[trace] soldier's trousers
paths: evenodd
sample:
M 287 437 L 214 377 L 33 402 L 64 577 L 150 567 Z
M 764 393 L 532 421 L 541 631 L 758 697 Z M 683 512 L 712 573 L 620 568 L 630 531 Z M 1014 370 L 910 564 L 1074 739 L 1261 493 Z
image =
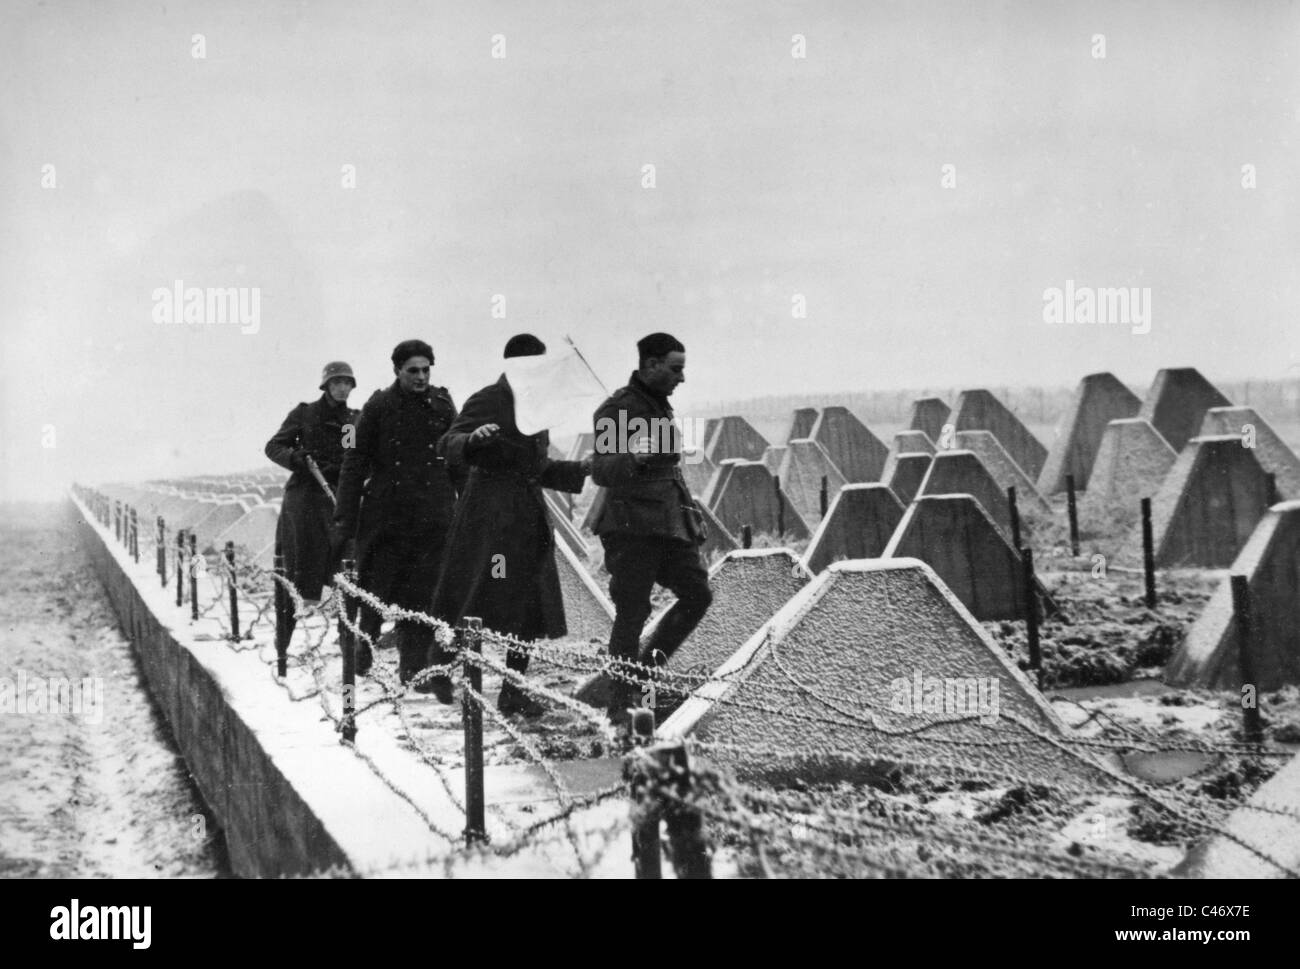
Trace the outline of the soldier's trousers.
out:
M 443 545 L 442 536 L 426 533 L 388 534 L 375 543 L 359 566 L 359 584 L 385 602 L 412 611 L 427 612 L 440 567 Z M 399 622 L 396 629 L 399 652 L 399 671 L 405 679 L 426 665 L 434 634 L 431 627 L 417 622 Z M 363 604 L 361 608 L 359 626 L 372 642 L 378 642 L 382 619 L 378 612 Z
M 601 536 L 605 554 L 605 566 L 611 577 L 609 589 L 616 611 L 609 648 L 611 658 L 637 661 L 652 665 L 655 649 L 670 657 L 703 617 L 712 601 L 707 570 L 695 544 L 664 537 L 615 534 Z M 639 636 L 651 611 L 651 592 L 656 582 L 676 595 L 677 601 L 658 624 L 642 651 Z M 609 708 L 619 709 L 631 702 L 639 692 L 635 686 L 616 677 Z

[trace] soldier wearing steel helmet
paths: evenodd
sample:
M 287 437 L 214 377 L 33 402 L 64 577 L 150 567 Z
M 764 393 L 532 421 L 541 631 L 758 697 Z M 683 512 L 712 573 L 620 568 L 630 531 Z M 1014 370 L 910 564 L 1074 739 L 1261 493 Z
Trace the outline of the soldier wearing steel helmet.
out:
M 345 449 L 360 412 L 347 406 L 347 399 L 357 382 L 349 364 L 338 360 L 324 366 L 320 383 L 321 397 L 310 403 L 303 402 L 294 407 L 264 448 L 268 459 L 293 472 L 285 486 L 275 540 L 285 559 L 286 576 L 305 600 L 317 600 L 337 568 L 339 550 L 332 541 L 330 526 L 334 504 L 311 472 L 307 458 L 312 458 L 330 489 L 336 491 Z

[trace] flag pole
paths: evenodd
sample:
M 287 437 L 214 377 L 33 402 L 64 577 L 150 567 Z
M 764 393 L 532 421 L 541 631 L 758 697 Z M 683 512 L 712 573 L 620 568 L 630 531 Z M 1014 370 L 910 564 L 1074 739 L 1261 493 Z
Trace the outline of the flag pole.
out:
M 604 384 L 578 348 L 570 336 L 566 334 L 564 338 L 566 342 L 573 348 L 577 356 L 581 360 L 597 382 L 602 388 L 606 395 L 609 396 L 608 388 Z

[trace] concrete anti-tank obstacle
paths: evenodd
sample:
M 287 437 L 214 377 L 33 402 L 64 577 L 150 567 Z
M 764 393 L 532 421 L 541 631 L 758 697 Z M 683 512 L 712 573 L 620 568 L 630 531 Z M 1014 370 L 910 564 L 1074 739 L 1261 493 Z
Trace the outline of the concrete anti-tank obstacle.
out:
M 896 432 L 891 449 L 891 454 L 914 453 L 925 453 L 934 454 L 937 449 L 935 444 L 929 436 L 922 431 L 914 430 Z
M 782 459 L 789 448 L 785 445 L 771 445 L 765 450 L 762 460 L 772 474 L 776 475 L 779 474 Z
M 689 737 L 716 744 L 709 756 L 743 777 L 778 783 L 871 779 L 895 765 L 999 772 L 1048 784 L 1098 783 L 1103 777 L 1099 763 L 1087 751 L 1067 752 L 1056 742 L 1070 735 L 1048 703 L 930 568 L 915 559 L 835 563 L 796 595 L 733 654 L 662 726 L 657 735 L 666 741 Z
M 822 446 L 848 482 L 855 483 L 879 481 L 889 449 L 855 416 L 843 406 L 830 406 L 822 409 L 808 435 Z
M 1263 517 L 1229 569 L 1229 575 L 1246 575 L 1250 591 L 1253 638 L 1253 664 L 1258 690 L 1272 691 L 1288 684 L 1300 684 L 1300 501 L 1288 501 L 1273 506 Z M 1229 581 L 1225 577 L 1165 668 L 1164 682 L 1181 688 L 1238 689 L 1242 684 L 1239 657 L 1240 644 Z
M 570 520 L 564 509 L 558 502 L 550 490 L 543 490 L 543 499 L 546 506 L 549 521 L 558 537 L 581 559 L 585 560 L 589 553 L 589 549 L 586 540 Z
M 1243 441 L 1243 445 L 1253 447 L 1256 458 L 1265 471 L 1274 474 L 1278 494 L 1281 499 L 1300 499 L 1300 458 L 1277 434 L 1269 424 L 1251 407 L 1221 407 L 1208 409 L 1198 436 L 1217 436 L 1238 435 Z
M 703 494 L 717 467 L 701 452 L 691 455 L 683 455 L 679 465 L 681 471 L 688 490 L 691 494 Z
M 979 458 L 1005 496 L 1009 487 L 1017 488 L 1017 502 L 1021 509 L 1032 508 L 1044 515 L 1051 515 L 1051 507 L 1039 491 L 1035 484 L 1014 461 L 990 431 L 958 431 L 954 436 L 954 449 L 964 449 L 972 452 Z
M 1141 407 L 1141 399 L 1111 373 L 1103 372 L 1085 376 L 1077 388 L 1070 405 L 1058 425 L 1056 435 L 1037 483 L 1040 491 L 1047 496 L 1067 491 L 1067 476 L 1073 475 L 1076 490 L 1081 491 L 1086 489 L 1103 435 L 1110 421 L 1136 417 Z
M 986 389 L 965 390 L 958 398 L 954 421 L 955 431 L 972 430 L 986 430 L 992 432 L 1014 461 L 1035 482 L 1041 473 L 1047 457 L 1047 449 L 1003 403 Z
M 715 552 L 727 553 L 739 548 L 740 544 L 736 537 L 730 533 L 707 505 L 701 499 L 698 495 L 692 495 L 704 519 L 708 532 L 705 542 L 701 545 L 700 550 L 706 561 Z
M 903 516 L 904 505 L 890 488 L 882 483 L 847 484 L 838 493 L 812 539 L 802 561 L 810 573 L 816 574 L 838 559 L 864 559 L 880 557 Z
M 822 517 L 820 497 L 822 479 L 826 480 L 828 505 L 847 483 L 845 479 L 822 446 L 812 439 L 793 440 L 787 446 L 777 473 L 784 492 L 808 525 L 814 526 L 820 522 Z
M 1154 496 L 1179 456 L 1147 420 L 1138 417 L 1112 421 L 1107 425 L 1097 452 L 1088 487 L 1079 505 L 1079 517 L 1083 529 L 1090 534 L 1115 536 L 1124 534 L 1138 518 L 1141 499 Z
M 1020 620 L 1026 616 L 1024 572 L 1020 556 L 975 499 L 965 493 L 918 497 L 908 508 L 881 558 L 916 558 L 928 564 L 972 613 L 980 620 Z M 1055 615 L 1059 610 L 1042 585 L 1036 580 L 1039 597 L 1046 615 Z
M 1220 879 L 1250 879 L 1294 877 L 1300 870 L 1300 814 L 1296 811 L 1300 802 L 1300 756 L 1293 756 L 1275 775 L 1257 789 L 1246 802 L 1231 813 L 1225 821 L 1217 825 L 1217 833 L 1191 850 L 1186 857 L 1171 873 L 1174 877 Z
M 760 460 L 769 443 L 742 417 L 732 415 L 717 419 L 710 432 L 706 423 L 705 455 L 714 465 L 728 459 Z
M 1233 406 L 1231 402 L 1194 368 L 1167 368 L 1159 371 L 1144 400 L 1138 416 L 1150 422 L 1176 451 L 1181 451 L 1186 444 L 1200 429 L 1206 413 L 1211 408 Z
M 709 570 L 709 583 L 713 596 L 712 604 L 692 633 L 667 661 L 666 668 L 674 672 L 708 676 L 812 578 L 791 551 L 783 548 L 738 550 L 731 552 Z M 580 701 L 603 708 L 608 704 L 609 678 L 601 672 L 580 685 L 575 695 Z M 646 625 L 640 637 L 644 645 L 671 605 L 659 611 Z M 660 702 L 665 706 L 673 705 L 674 696 L 666 694 Z
M 577 435 L 567 455 L 567 460 L 580 461 L 590 452 L 594 451 L 595 441 L 595 431 L 585 431 Z
M 613 604 L 588 571 L 583 561 L 557 533 L 556 540 L 555 558 L 565 612 L 566 625 L 570 636 L 586 640 L 608 641 L 614 617 Z
M 1011 521 L 1007 496 L 975 454 L 965 450 L 941 450 L 933 458 L 916 496 L 957 494 L 971 495 L 1010 540 L 1012 534 Z M 1022 521 L 1022 530 L 1028 527 L 1028 522 Z
M 884 480 L 901 502 L 905 504 L 910 503 L 915 497 L 929 471 L 933 456 L 925 452 L 914 454 L 900 454 L 894 459 L 892 471 Z
M 274 540 L 279 511 L 279 505 L 261 504 L 250 508 L 244 515 L 216 536 L 211 545 L 200 550 L 206 554 L 214 550 L 223 549 L 226 541 L 233 541 L 235 545 L 253 555 Z
M 761 461 L 725 461 L 710 485 L 711 498 L 710 508 L 731 534 L 739 534 L 747 523 L 755 534 L 783 535 L 794 540 L 809 538 L 810 531 L 784 491 L 778 497 L 776 486 L 777 480 Z M 785 532 L 779 531 L 782 523 Z
M 924 432 L 930 440 L 937 443 L 941 438 L 944 425 L 950 421 L 951 409 L 942 399 L 935 397 L 916 399 L 912 405 L 909 429 Z
M 809 437 L 818 415 L 818 409 L 811 407 L 797 408 L 793 414 L 790 428 L 785 439 L 785 443 L 797 439 Z
M 1153 548 L 1157 567 L 1194 566 L 1222 568 L 1231 564 L 1268 508 L 1268 492 L 1265 474 L 1251 450 L 1243 448 L 1239 436 L 1193 437 L 1178 457 L 1152 501 Z M 1140 534 L 1135 533 L 1131 541 L 1132 547 L 1141 548 Z

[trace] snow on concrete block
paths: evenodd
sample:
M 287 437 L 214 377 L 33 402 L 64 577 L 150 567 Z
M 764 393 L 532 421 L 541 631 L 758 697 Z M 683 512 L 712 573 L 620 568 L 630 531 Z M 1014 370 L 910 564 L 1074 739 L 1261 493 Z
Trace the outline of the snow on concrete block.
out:
M 249 560 L 274 539 L 279 510 L 278 505 L 261 504 L 250 508 L 245 514 L 216 536 L 211 545 L 200 550 L 207 552 L 213 549 L 223 549 L 226 541 L 233 541 L 237 549 L 243 550 L 245 560 Z
M 569 635 L 580 639 L 607 642 L 614 618 L 613 604 L 588 571 L 580 558 L 557 532 L 556 539 L 555 558 L 565 612 L 566 623 Z
M 1152 522 L 1155 559 L 1159 567 L 1196 566 L 1223 568 L 1232 563 L 1269 507 L 1266 477 L 1252 450 L 1243 447 L 1240 436 L 1215 436 L 1190 439 L 1152 499 Z M 1141 537 L 1139 532 L 1131 539 L 1133 547 L 1141 549 Z
M 1141 407 L 1141 400 L 1111 373 L 1103 372 L 1085 376 L 1077 388 L 1070 405 L 1058 425 L 1057 433 L 1038 481 L 1039 490 L 1047 496 L 1067 491 L 1066 475 L 1073 475 L 1076 491 L 1086 490 L 1103 435 L 1110 421 L 1136 417 Z
M 200 547 L 212 546 L 217 536 L 242 518 L 251 507 L 231 496 L 222 496 L 204 517 L 195 522 L 192 528 Z M 174 542 L 175 528 L 169 520 L 166 525 L 170 540 Z
M 814 526 L 822 520 L 820 497 L 822 479 L 826 480 L 828 506 L 847 482 L 824 448 L 813 439 L 798 439 L 790 442 L 782 459 L 777 475 L 783 490 L 808 525 Z
M 830 405 L 820 412 L 809 435 L 822 446 L 848 482 L 856 483 L 878 481 L 888 454 L 888 448 L 860 421 L 846 407 Z
M 1230 567 L 1230 575 L 1246 575 L 1249 584 L 1254 635 L 1254 664 L 1258 690 L 1272 691 L 1288 684 L 1300 684 L 1300 501 L 1288 501 L 1273 506 L 1264 516 Z M 1165 668 L 1165 681 L 1174 686 L 1213 689 L 1238 689 L 1242 684 L 1239 665 L 1239 638 L 1234 617 L 1230 583 L 1225 577 Z
M 915 497 L 930 468 L 933 455 L 926 453 L 899 454 L 894 460 L 892 469 L 884 479 L 885 482 L 903 504 L 910 503 Z
M 810 531 L 786 494 L 777 490 L 778 479 L 773 476 L 762 461 L 736 461 L 724 463 L 725 472 L 719 484 L 717 475 L 710 489 L 718 488 L 711 503 L 711 509 L 727 529 L 734 535 L 740 535 L 745 525 L 750 525 L 754 534 L 766 534 L 786 537 L 796 540 L 809 538 Z
M 1006 493 L 1000 487 L 976 454 L 967 450 L 941 450 L 934 457 L 916 497 L 928 495 L 971 495 L 1009 539 L 1012 533 L 1009 507 Z
M 705 456 L 715 464 L 727 459 L 760 460 L 769 443 L 743 417 L 731 415 L 716 420 L 709 434 L 706 430 Z
M 809 437 L 819 413 L 817 408 L 811 407 L 797 408 L 793 414 L 789 430 L 785 438 L 786 444 L 790 441 Z
M 549 520 L 557 536 L 581 559 L 585 559 L 589 553 L 588 545 L 585 539 L 571 521 L 565 510 L 550 490 L 544 490 L 543 495 L 547 510 Z
M 1208 409 L 1198 436 L 1238 435 L 1245 445 L 1253 448 L 1256 458 L 1265 471 L 1274 474 L 1278 495 L 1283 499 L 1300 499 L 1300 458 L 1277 434 L 1269 424 L 1251 407 L 1221 407 Z
M 955 449 L 969 450 L 977 456 L 1005 495 L 1009 487 L 1016 487 L 1018 506 L 1023 509 L 1032 508 L 1044 515 L 1051 515 L 1051 508 L 1034 483 L 1015 462 L 991 431 L 958 431 L 954 436 Z
M 1245 804 L 1233 811 L 1210 839 L 1194 847 L 1172 873 L 1175 877 L 1220 879 L 1233 878 L 1246 879 L 1294 877 L 1300 869 L 1300 815 L 1296 812 L 1300 803 L 1300 756 L 1293 756 L 1276 774 L 1254 792 Z
M 1167 368 L 1159 371 L 1144 400 L 1138 416 L 1149 421 L 1175 451 L 1181 451 L 1187 443 L 1200 429 L 1206 413 L 1211 408 L 1233 406 L 1231 402 L 1194 368 Z
M 1079 504 L 1079 517 L 1083 530 L 1093 534 L 1122 535 L 1139 516 L 1141 499 L 1154 496 L 1179 456 L 1147 420 L 1138 417 L 1111 421 L 1107 426 L 1099 446 L 1087 489 Z
M 987 389 L 976 389 L 963 392 L 958 398 L 954 423 L 956 431 L 971 430 L 984 430 L 991 431 L 1014 461 L 1033 481 L 1038 479 L 1047 458 L 1047 450 L 1014 414 Z
M 949 421 L 951 409 L 942 399 L 935 397 L 916 399 L 912 405 L 909 429 L 924 432 L 931 441 L 938 442 L 942 435 L 943 426 Z
M 903 516 L 904 505 L 890 488 L 882 483 L 847 484 L 838 493 L 808 546 L 803 562 L 810 573 L 817 574 L 837 559 L 864 559 L 880 557 Z
M 1089 753 L 1067 753 L 1051 741 L 1069 734 L 1051 707 L 932 570 L 919 560 L 837 562 L 805 587 L 738 649 L 659 729 L 661 739 L 693 738 L 718 745 L 707 754 L 742 777 L 778 783 L 869 779 L 894 765 L 987 771 L 1054 784 L 1097 782 L 1102 767 Z
M 881 557 L 886 558 L 916 558 L 927 563 L 972 613 L 980 620 L 1020 620 L 1026 615 L 1025 589 L 1020 556 L 976 500 L 964 493 L 918 497 L 909 507 Z M 1057 608 L 1040 582 L 1036 588 L 1048 614 L 1055 614 Z
M 779 474 L 781 462 L 788 449 L 787 445 L 770 445 L 765 451 L 762 458 L 763 462 L 768 468 L 771 473 L 775 475 Z

